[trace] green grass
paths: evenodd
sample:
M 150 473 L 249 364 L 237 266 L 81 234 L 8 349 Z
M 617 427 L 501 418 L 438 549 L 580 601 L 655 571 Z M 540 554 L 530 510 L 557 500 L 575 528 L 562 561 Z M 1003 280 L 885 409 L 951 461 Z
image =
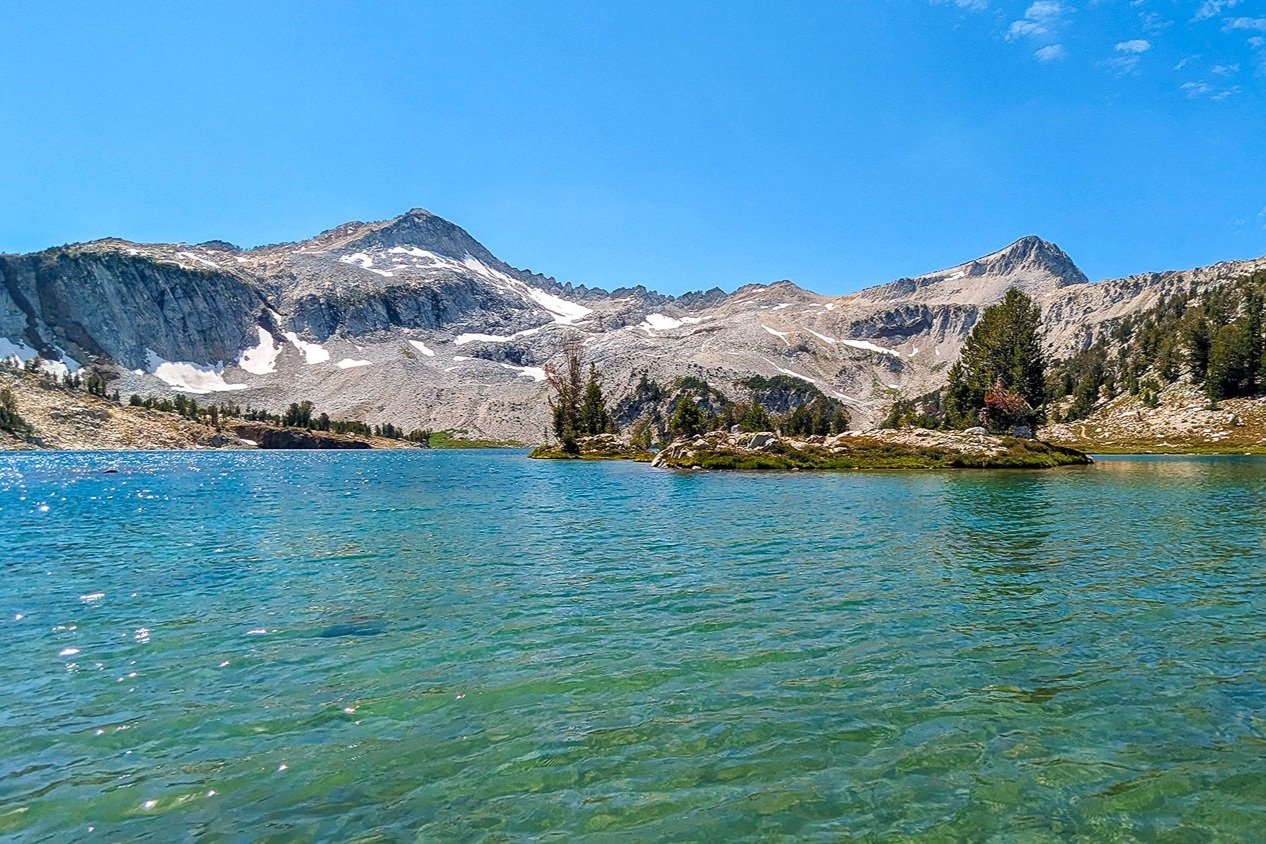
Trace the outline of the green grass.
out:
M 465 431 L 451 430 L 433 432 L 430 439 L 430 447 L 438 449 L 485 449 L 508 448 L 521 448 L 526 445 L 520 442 L 505 440 L 499 440 L 465 437 Z
M 566 453 L 552 446 L 541 445 L 535 448 L 529 453 L 528 457 L 534 459 L 575 460 L 631 460 L 635 462 L 650 462 L 654 457 L 654 453 L 635 450 L 629 450 L 598 452 L 588 451 L 578 455 Z
M 1008 438 L 1004 440 L 1007 450 L 998 456 L 965 455 L 953 450 L 891 443 L 857 436 L 847 441 L 848 451 L 838 453 L 816 446 L 794 449 L 779 443 L 768 451 L 758 452 L 727 448 L 696 452 L 693 457 L 670 461 L 672 467 L 750 471 L 830 470 L 853 469 L 930 469 L 953 468 L 1006 469 L 1041 469 L 1072 465 L 1084 465 L 1090 461 L 1084 454 L 1073 449 L 1035 441 Z

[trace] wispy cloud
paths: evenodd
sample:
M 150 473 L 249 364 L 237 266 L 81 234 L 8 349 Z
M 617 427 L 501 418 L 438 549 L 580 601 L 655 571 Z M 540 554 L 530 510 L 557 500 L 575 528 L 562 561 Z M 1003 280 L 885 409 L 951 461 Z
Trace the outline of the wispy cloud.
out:
M 1227 20 L 1223 27 L 1226 32 L 1237 30 L 1266 32 L 1266 17 L 1253 18 L 1249 17 L 1236 17 Z
M 1142 55 L 1151 49 L 1151 43 L 1145 39 L 1133 39 L 1119 42 L 1113 47 L 1116 55 L 1104 61 L 1104 65 L 1115 74 L 1120 76 L 1136 72 L 1141 60 Z
M 1067 52 L 1065 48 L 1062 44 L 1054 44 L 1039 48 L 1034 52 L 1034 56 L 1041 62 L 1053 62 L 1062 60 L 1067 56 Z
M 1238 5 L 1241 0 L 1205 0 L 1196 13 L 1193 20 L 1198 21 L 1207 19 L 1219 16 L 1224 10 L 1230 9 Z
M 1022 19 L 1012 22 L 1006 33 L 1007 40 L 1016 40 L 1022 38 L 1038 38 L 1052 35 L 1060 25 L 1067 8 L 1057 0 L 1035 0 L 1026 10 Z
M 929 0 L 934 5 L 951 5 L 961 9 L 972 11 L 984 11 L 988 6 L 988 0 Z
M 1182 84 L 1179 89 L 1192 99 L 1206 98 L 1219 103 L 1237 94 L 1241 93 L 1242 89 L 1239 85 L 1226 88 L 1220 88 L 1203 81 L 1190 81 Z

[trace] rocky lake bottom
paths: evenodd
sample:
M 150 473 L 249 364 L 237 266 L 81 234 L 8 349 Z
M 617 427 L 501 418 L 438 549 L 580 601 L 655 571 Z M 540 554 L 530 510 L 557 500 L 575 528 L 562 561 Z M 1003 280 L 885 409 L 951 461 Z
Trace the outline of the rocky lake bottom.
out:
M 922 840 L 1257 840 L 1266 823 L 1266 458 L 1100 458 L 1096 465 L 1037 471 L 767 473 L 674 472 L 626 462 L 530 461 L 519 451 L 0 453 L 0 837 L 27 840 L 493 840 L 546 837 L 634 840 L 903 839 Z

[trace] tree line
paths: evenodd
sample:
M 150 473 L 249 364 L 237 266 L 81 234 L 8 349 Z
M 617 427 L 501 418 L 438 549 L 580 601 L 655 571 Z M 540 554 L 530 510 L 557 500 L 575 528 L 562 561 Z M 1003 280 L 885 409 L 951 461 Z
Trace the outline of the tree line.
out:
M 1266 272 L 1257 272 L 1203 292 L 1194 285 L 1162 296 L 1155 308 L 1119 319 L 1109 332 L 1086 349 L 1052 366 L 1047 382 L 1050 401 L 1072 398 L 1061 418 L 1069 421 L 1086 417 L 1098 402 L 1125 394 L 1139 396 L 1146 406 L 1157 406 L 1161 389 L 1185 377 L 1203 392 L 1212 406 L 1222 399 L 1259 395 L 1266 390 L 1266 339 L 1263 335 L 1266 300 Z
M 585 362 L 579 338 L 565 339 L 561 364 L 545 366 L 550 389 L 551 433 L 563 453 L 578 454 L 582 438 L 602 434 L 617 434 L 626 429 L 631 443 L 644 450 L 666 440 L 696 436 L 713 430 L 776 431 L 789 436 L 831 435 L 848 429 L 849 417 L 846 405 L 807 382 L 784 375 L 772 377 L 755 376 L 735 382 L 749 397 L 736 401 L 700 377 L 684 376 L 667 385 L 656 382 L 644 370 L 631 392 L 610 406 L 597 365 Z
M 312 401 L 293 402 L 280 413 L 227 401 L 201 404 L 194 397 L 177 393 L 170 397 L 130 395 L 126 405 L 170 414 L 218 428 L 230 420 L 236 420 L 365 437 L 375 436 L 429 445 L 433 431 L 421 427 L 408 430 L 389 421 L 373 425 L 357 419 L 332 419 L 327 412 L 318 412 Z M 13 357 L 0 359 L 0 367 L 37 376 L 42 387 L 82 392 L 122 404 L 119 391 L 108 391 L 107 374 L 94 366 L 57 375 L 46 370 L 44 358 L 37 356 L 23 363 Z M 14 407 L 5 410 L 6 424 L 16 425 L 16 405 L 10 390 L 9 395 Z

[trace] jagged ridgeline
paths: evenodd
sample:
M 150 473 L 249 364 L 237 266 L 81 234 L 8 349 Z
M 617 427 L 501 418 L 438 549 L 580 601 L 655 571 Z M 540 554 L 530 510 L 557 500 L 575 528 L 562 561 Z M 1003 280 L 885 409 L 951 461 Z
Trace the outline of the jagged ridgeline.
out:
M 610 290 L 568 283 L 510 265 L 456 224 L 418 208 L 391 220 L 346 223 L 306 240 L 245 249 L 217 240 L 194 244 L 142 244 L 112 238 L 24 255 L 0 255 L 0 357 L 32 362 L 60 377 L 88 367 L 104 374 L 109 392 L 174 403 L 177 393 L 206 404 L 248 405 L 278 414 L 306 400 L 335 420 L 410 430 L 459 430 L 482 439 L 538 442 L 552 424 L 547 369 L 560 366 L 566 338 L 578 335 L 616 405 L 626 396 L 647 408 L 647 427 L 666 433 L 680 410 L 679 427 L 692 428 L 695 414 L 725 422 L 743 404 L 756 425 L 760 412 L 782 417 L 796 409 L 778 404 L 792 380 L 823 397 L 784 426 L 837 426 L 835 402 L 846 406 L 851 428 L 870 428 L 889 415 L 894 400 L 910 401 L 940 389 L 983 310 L 1017 288 L 1041 307 L 1048 360 L 1062 360 L 1099 341 L 1126 316 L 1155 308 L 1158 296 L 1197 282 L 1207 290 L 1266 261 L 1232 263 L 1173 273 L 1157 273 L 1092 283 L 1056 244 L 1031 235 L 970 261 L 841 296 L 820 295 L 785 280 L 669 296 L 639 286 Z M 669 396 L 651 401 L 639 382 L 643 374 Z M 682 390 L 696 396 L 695 409 L 675 401 Z
M 1201 389 L 1212 404 L 1221 399 L 1260 395 L 1266 391 L 1266 340 L 1263 336 L 1263 310 L 1266 305 L 1266 272 L 1254 272 L 1202 292 L 1195 284 L 1162 296 L 1155 308 L 1121 317 L 1109 330 L 1087 348 L 1052 365 L 1048 374 L 1048 393 L 1052 422 L 1086 419 L 1100 403 L 1124 394 L 1140 396 L 1145 405 L 1155 407 L 1164 388 L 1185 379 Z

